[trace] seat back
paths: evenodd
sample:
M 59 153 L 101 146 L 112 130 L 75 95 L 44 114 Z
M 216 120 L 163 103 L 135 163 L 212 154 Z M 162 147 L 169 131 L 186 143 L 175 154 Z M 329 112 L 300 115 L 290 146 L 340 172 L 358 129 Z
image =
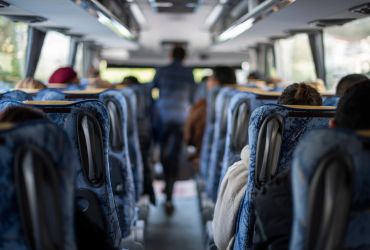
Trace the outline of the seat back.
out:
M 136 199 L 138 201 L 143 193 L 143 188 L 144 178 L 143 173 L 144 169 L 143 164 L 141 152 L 139 140 L 137 120 L 137 102 L 135 92 L 130 88 L 122 88 L 118 90 L 125 96 L 128 106 L 128 128 L 127 132 L 128 136 L 128 146 L 132 168 L 135 183 Z
M 227 128 L 227 111 L 228 105 L 232 96 L 236 91 L 235 89 L 226 87 L 220 89 L 216 98 L 215 111 L 215 115 L 214 132 L 212 142 L 212 147 L 209 161 L 208 170 L 207 180 L 206 191 L 209 197 L 215 202 L 217 197 L 217 192 L 219 181 L 223 156 L 224 156 L 225 147 L 225 143 Z
M 370 203 L 370 195 L 368 188 L 370 173 L 369 163 L 370 159 L 370 144 L 369 131 L 366 131 L 366 136 L 350 131 L 339 129 L 321 129 L 307 134 L 297 146 L 292 166 L 292 184 L 294 217 L 293 222 L 293 227 L 290 245 L 290 249 L 366 249 L 370 244 L 370 240 L 368 236 L 370 229 L 368 208 Z
M 243 200 L 240 207 L 238 219 L 234 249 L 252 249 L 253 234 L 255 223 L 255 216 L 253 212 L 254 206 L 254 195 L 264 184 L 278 174 L 284 171 L 290 171 L 293 153 L 299 140 L 309 131 L 315 129 L 328 127 L 329 120 L 333 118 L 335 113 L 335 108 L 331 107 L 313 106 L 285 106 L 274 104 L 269 104 L 262 106 L 254 111 L 250 119 L 249 128 L 250 163 L 249 168 L 248 182 Z
M 129 235 L 133 226 L 135 218 L 135 191 L 128 146 L 127 133 L 128 119 L 127 110 L 129 110 L 127 102 L 123 95 L 119 92 L 115 90 L 106 90 L 102 92 L 90 91 L 68 91 L 62 92 L 53 90 L 48 92 L 43 96 L 43 100 L 64 100 L 77 101 L 89 99 L 99 99 L 105 106 L 108 109 L 110 121 L 109 150 L 111 177 L 115 173 L 121 173 L 119 177 L 120 183 L 115 182 L 115 185 L 112 186 L 115 197 L 119 217 L 121 221 L 120 225 L 121 227 L 122 236 L 125 237 Z
M 74 222 L 75 165 L 76 159 L 71 143 L 67 135 L 59 126 L 47 121 L 38 120 L 23 123 L 18 125 L 0 124 L 0 186 L 4 189 L 0 193 L 0 249 L 35 249 L 39 250 L 54 249 L 76 249 Z
M 234 94 L 230 101 L 228 109 L 227 131 L 225 149 L 221 172 L 218 187 L 220 188 L 223 179 L 229 167 L 237 161 L 240 160 L 240 154 L 242 150 L 248 143 L 248 128 L 250 116 L 254 110 L 263 105 L 276 103 L 279 96 L 279 93 L 272 94 L 254 90 L 249 88 L 243 88 L 238 93 Z M 260 93 L 260 94 L 253 93 L 255 92 Z
M 330 96 L 328 97 L 323 97 L 323 106 L 326 106 L 337 107 L 339 100 L 341 96 Z
M 204 132 L 202 142 L 200 157 L 200 172 L 201 176 L 203 179 L 207 179 L 208 170 L 208 166 L 211 152 L 214 133 L 214 129 L 216 117 L 215 113 L 216 101 L 217 96 L 221 88 L 219 87 L 215 87 L 208 93 L 207 98 L 207 106 L 206 123 Z
M 108 151 L 109 153 L 109 128 L 110 126 L 109 113 L 103 103 L 97 100 L 86 100 L 88 101 L 72 102 L 54 101 L 46 102 L 27 102 L 23 103 L 12 101 L 0 102 L 0 111 L 10 106 L 29 105 L 43 110 L 49 117 L 52 121 L 64 129 L 67 133 L 72 142 L 72 147 L 77 155 L 76 174 L 77 194 L 76 201 L 78 206 L 95 225 L 102 228 L 112 245 L 118 247 L 121 240 L 121 233 L 110 177 Z
M 23 101 L 32 100 L 32 99 L 31 95 L 23 91 L 19 90 L 15 90 L 0 94 L 0 101 L 8 100 Z

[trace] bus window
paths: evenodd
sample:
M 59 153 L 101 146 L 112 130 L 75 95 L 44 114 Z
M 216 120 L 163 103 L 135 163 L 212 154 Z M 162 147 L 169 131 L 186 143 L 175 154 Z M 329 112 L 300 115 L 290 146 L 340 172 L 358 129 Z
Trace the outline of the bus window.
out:
M 209 68 L 204 68 L 206 69 L 200 68 L 194 68 L 193 70 L 194 80 L 196 83 L 200 83 L 203 78 L 203 77 L 208 76 L 212 74 L 212 70 Z
M 290 82 L 315 81 L 316 77 L 315 68 L 309 43 L 308 34 L 299 34 L 290 38 L 284 39 L 279 40 L 280 46 L 280 50 L 282 71 L 283 75 L 281 76 L 284 81 L 289 83 Z
M 27 45 L 28 29 L 28 25 L 20 22 L 16 23 L 9 20 L 5 18 L 0 16 L 0 88 L 13 88 L 17 82 L 23 78 L 25 74 L 25 62 Z
M 332 90 L 335 89 L 338 82 L 341 78 L 348 74 L 357 73 L 362 73 L 369 76 L 370 74 L 370 18 L 364 18 L 346 24 L 342 26 L 335 26 L 324 29 L 325 62 L 326 66 L 326 76 L 328 89 Z
M 108 68 L 107 66 L 107 62 L 103 60 L 100 64 L 100 74 L 103 80 L 108 81 L 115 84 L 120 83 L 121 83 L 124 78 L 128 76 L 133 76 L 137 78 L 140 83 L 147 83 L 152 81 L 155 74 L 155 69 L 153 68 Z
M 48 31 L 45 38 L 35 74 L 35 78 L 42 81 L 47 82 L 49 78 L 55 70 L 61 67 L 68 67 L 68 60 L 70 45 L 70 37 L 57 32 L 52 31 Z
M 80 78 L 83 77 L 84 77 L 83 68 L 83 43 L 79 43 L 77 48 L 76 57 L 74 68 L 74 69 L 77 73 Z

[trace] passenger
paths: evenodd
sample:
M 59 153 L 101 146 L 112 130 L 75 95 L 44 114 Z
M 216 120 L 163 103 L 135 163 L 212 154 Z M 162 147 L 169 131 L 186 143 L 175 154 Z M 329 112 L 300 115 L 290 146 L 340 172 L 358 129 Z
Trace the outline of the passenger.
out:
M 0 113 L 0 122 L 16 123 L 20 123 L 33 120 L 46 120 L 51 121 L 49 117 L 39 109 L 33 107 L 25 106 L 16 106 L 8 108 L 7 109 Z
M 52 75 L 49 80 L 49 85 L 56 84 L 80 84 L 79 78 L 77 77 L 77 73 L 70 67 L 63 67 L 65 68 L 60 68 L 55 71 Z
M 237 162 L 230 167 L 229 168 L 221 184 L 219 194 L 215 208 L 212 226 L 213 230 L 215 243 L 219 250 L 232 249 L 234 245 L 236 226 L 240 205 L 244 195 L 248 180 L 250 156 L 249 153 L 249 147 L 248 145 L 241 151 L 241 161 Z M 286 88 L 278 99 L 278 104 L 285 105 L 309 105 L 322 106 L 322 99 L 317 90 L 303 83 L 295 83 Z
M 355 84 L 368 79 L 369 78 L 364 75 L 360 74 L 351 74 L 342 78 L 337 85 L 336 91 L 336 95 L 342 96 L 348 88 Z
M 293 219 L 292 212 L 291 175 L 289 171 L 278 175 L 275 179 L 264 185 L 260 191 L 256 194 L 255 201 L 256 229 L 254 239 L 254 250 L 273 250 L 288 249 L 290 241 L 292 223 Z M 338 104 L 335 115 L 335 119 L 329 122 L 329 128 L 339 128 L 351 130 L 363 130 L 370 129 L 370 120 L 367 109 L 370 105 L 370 80 L 365 80 L 352 86 L 345 91 Z
M 37 80 L 32 77 L 28 77 L 24 79 L 20 81 L 19 81 L 15 87 L 15 89 L 45 89 L 48 87 L 41 82 Z
M 167 196 L 167 200 L 165 204 L 167 214 L 172 214 L 174 208 L 172 202 L 172 197 L 173 187 L 177 177 L 182 149 L 183 135 L 184 125 L 186 121 L 190 104 L 191 94 L 194 84 L 194 78 L 191 70 L 183 67 L 182 64 L 186 55 L 186 51 L 181 47 L 175 47 L 172 51 L 171 58 L 173 62 L 168 66 L 157 70 L 152 83 L 152 88 L 158 88 L 160 92 L 159 98 L 156 102 L 156 106 L 159 112 L 161 127 L 163 132 L 160 139 L 161 157 L 161 161 L 165 176 L 166 185 L 165 192 Z
M 206 98 L 204 98 L 196 102 L 195 102 L 191 108 L 185 127 L 184 136 L 184 140 L 187 145 L 195 146 L 196 152 L 187 156 L 189 160 L 194 162 L 198 162 L 199 160 L 200 153 L 204 130 L 205 128 L 206 118 L 207 102 Z M 206 82 L 208 92 L 214 87 L 220 86 L 224 84 L 235 84 L 236 80 L 235 71 L 230 67 L 221 66 L 213 68 L 213 74 L 207 78 L 207 84 Z
M 129 77 L 125 77 L 121 83 L 122 84 L 139 84 L 139 82 L 137 78 L 133 76 L 127 76 Z

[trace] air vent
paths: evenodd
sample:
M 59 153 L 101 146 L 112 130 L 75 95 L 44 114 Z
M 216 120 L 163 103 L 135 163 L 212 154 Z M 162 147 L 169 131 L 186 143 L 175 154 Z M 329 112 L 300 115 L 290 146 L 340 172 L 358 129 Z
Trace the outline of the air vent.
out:
M 8 3 L 0 0 L 0 8 L 10 7 L 9 6 L 11 5 Z
M 330 20 L 319 20 L 311 22 L 308 24 L 312 27 L 323 28 L 333 26 L 339 26 L 355 20 L 357 19 L 332 19 Z
M 9 19 L 14 22 L 32 23 L 38 23 L 43 22 L 48 20 L 44 18 L 39 16 L 33 16 L 15 15 L 1 15 L 3 16 L 8 19 Z
M 348 10 L 350 11 L 358 14 L 362 14 L 369 15 L 370 13 L 370 3 L 365 3 L 367 4 L 363 4 L 350 9 Z

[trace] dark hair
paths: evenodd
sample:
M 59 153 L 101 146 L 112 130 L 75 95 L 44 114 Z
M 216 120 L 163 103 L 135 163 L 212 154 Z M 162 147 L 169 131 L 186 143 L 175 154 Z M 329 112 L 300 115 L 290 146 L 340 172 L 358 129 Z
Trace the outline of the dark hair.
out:
M 176 60 L 183 61 L 186 56 L 186 52 L 184 48 L 177 46 L 173 48 L 172 53 L 172 58 Z
M 370 80 L 366 80 L 359 83 L 355 84 L 347 90 L 344 94 L 340 99 L 337 107 L 335 115 L 335 119 L 337 126 L 343 128 L 353 130 L 370 129 L 370 117 L 368 114 L 368 110 L 370 106 Z
M 20 123 L 33 120 L 37 120 L 41 119 L 51 121 L 49 117 L 39 109 L 31 107 L 25 106 L 14 106 L 16 107 L 11 107 L 7 109 L 0 113 L 0 122 L 19 123 Z
M 234 69 L 230 67 L 224 66 L 217 66 L 213 68 L 213 79 L 220 82 L 220 84 L 235 84 L 236 82 L 236 78 Z
M 304 83 L 295 83 L 285 88 L 278 100 L 277 104 L 288 105 L 303 105 L 318 106 L 322 106 L 322 98 L 318 91 L 314 88 Z
M 136 77 L 132 76 L 127 76 L 129 77 L 126 77 L 123 79 L 122 84 L 135 84 L 139 83 L 138 79 Z
M 201 82 L 206 82 L 209 76 L 204 76 L 201 80 Z
M 251 78 L 258 80 L 262 80 L 263 77 L 262 76 L 258 71 L 254 71 L 256 72 L 253 72 L 248 75 L 248 79 Z
M 342 78 L 339 82 L 337 86 L 336 93 L 336 95 L 343 95 L 348 88 L 355 84 L 368 79 L 369 78 L 364 75 L 360 74 L 351 74 Z

